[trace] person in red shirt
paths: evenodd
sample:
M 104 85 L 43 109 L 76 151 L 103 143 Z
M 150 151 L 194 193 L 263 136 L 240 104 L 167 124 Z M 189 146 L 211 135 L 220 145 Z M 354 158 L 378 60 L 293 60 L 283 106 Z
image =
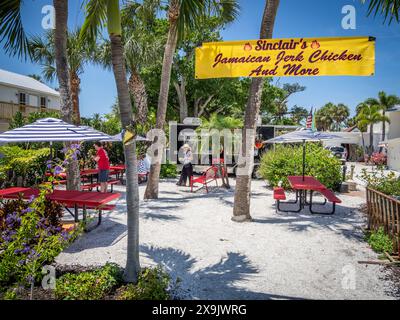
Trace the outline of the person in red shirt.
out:
M 98 177 L 98 181 L 100 185 L 101 192 L 107 192 L 108 184 L 107 184 L 110 167 L 109 159 L 107 153 L 104 149 L 101 142 L 96 142 L 94 145 L 94 149 L 95 148 L 97 153 L 95 154 L 97 155 L 92 158 L 97 162 L 98 170 L 99 170 Z

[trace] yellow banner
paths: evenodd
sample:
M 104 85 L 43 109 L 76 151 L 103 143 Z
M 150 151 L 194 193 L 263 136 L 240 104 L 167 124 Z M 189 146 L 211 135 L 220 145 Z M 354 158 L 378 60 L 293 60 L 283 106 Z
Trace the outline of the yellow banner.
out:
M 340 38 L 313 38 L 257 40 L 226 42 L 204 43 L 202 47 L 196 48 L 195 73 L 197 79 L 233 77 L 262 77 L 285 76 L 373 76 L 375 71 L 375 38 L 369 37 L 344 37 Z

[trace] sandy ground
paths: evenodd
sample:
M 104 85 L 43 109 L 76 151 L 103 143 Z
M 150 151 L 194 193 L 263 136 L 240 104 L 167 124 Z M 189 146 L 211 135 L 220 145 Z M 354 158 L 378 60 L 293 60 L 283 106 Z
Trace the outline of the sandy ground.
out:
M 208 195 L 202 190 L 191 194 L 188 188 L 177 187 L 173 181 L 160 182 L 160 200 L 140 203 L 140 220 L 141 266 L 161 264 L 175 279 L 181 279 L 179 297 L 189 299 L 392 299 L 393 284 L 387 279 L 387 273 L 381 266 L 361 264 L 357 261 L 374 260 L 378 257 L 364 241 L 360 226 L 364 225 L 364 218 L 356 210 L 365 200 L 359 197 L 340 195 L 343 203 L 338 206 L 335 216 L 324 216 L 310 215 L 307 210 L 300 214 L 276 213 L 271 191 L 265 185 L 264 181 L 254 180 L 253 185 L 251 211 L 254 221 L 249 223 L 235 223 L 231 221 L 233 201 L 233 191 L 214 187 Z M 57 263 L 66 264 L 97 265 L 110 261 L 125 266 L 126 256 L 126 213 L 123 186 L 116 186 L 117 190 L 123 193 L 116 210 L 106 215 L 101 226 L 81 237 L 57 258 Z M 145 186 L 140 186 L 140 192 L 142 200 Z

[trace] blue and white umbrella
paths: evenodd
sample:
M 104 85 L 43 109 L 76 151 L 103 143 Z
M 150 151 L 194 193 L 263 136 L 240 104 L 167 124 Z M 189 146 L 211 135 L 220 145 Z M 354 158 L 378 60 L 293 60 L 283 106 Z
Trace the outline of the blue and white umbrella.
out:
M 122 132 L 112 136 L 111 136 L 107 139 L 103 139 L 100 141 L 105 142 L 122 142 Z M 135 137 L 135 141 L 151 141 L 151 140 L 144 137 L 138 135 L 138 136 Z
M 13 129 L 0 134 L 0 142 L 7 143 L 34 142 L 50 142 L 50 158 L 53 158 L 52 142 L 65 142 L 88 141 L 99 141 L 105 139 L 112 138 L 108 135 L 89 127 L 81 127 L 67 123 L 59 119 L 53 118 L 43 118 L 45 119 L 40 119 L 33 123 L 22 127 Z
M 13 129 L 0 134 L 0 142 L 14 143 L 21 142 L 51 142 L 86 141 L 101 140 L 111 138 L 110 136 L 106 134 L 88 127 L 80 127 L 65 122 L 59 119 L 51 118 L 43 118 L 45 119 L 40 119 L 33 123 L 22 127 Z
M 303 142 L 303 166 L 302 170 L 303 178 L 304 180 L 305 172 L 305 163 L 306 153 L 305 142 L 315 142 L 329 140 L 338 139 L 342 138 L 333 134 L 322 132 L 314 131 L 310 129 L 301 128 L 301 129 L 287 133 L 277 137 L 265 141 L 262 143 L 298 143 Z

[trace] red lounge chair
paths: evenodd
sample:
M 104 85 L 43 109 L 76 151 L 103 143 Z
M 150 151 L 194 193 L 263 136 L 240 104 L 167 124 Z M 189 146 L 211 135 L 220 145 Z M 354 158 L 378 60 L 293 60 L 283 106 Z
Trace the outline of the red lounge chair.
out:
M 190 182 L 191 192 L 193 192 L 193 188 L 194 184 L 198 183 L 203 185 L 206 189 L 207 193 L 208 193 L 208 184 L 213 181 L 216 181 L 216 184 L 218 188 L 217 176 L 218 178 L 218 168 L 213 166 L 213 167 L 208 168 L 200 177 L 196 178 L 190 177 Z M 201 187 L 195 191 L 202 189 L 202 187 Z

